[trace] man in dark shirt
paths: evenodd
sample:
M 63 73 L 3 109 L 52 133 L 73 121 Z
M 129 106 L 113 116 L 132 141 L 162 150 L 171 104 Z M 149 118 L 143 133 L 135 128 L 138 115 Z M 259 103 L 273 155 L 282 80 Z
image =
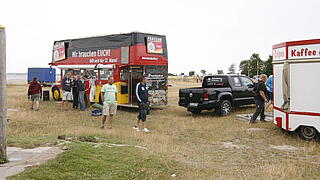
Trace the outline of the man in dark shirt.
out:
M 34 110 L 34 109 L 38 111 L 39 109 L 39 102 L 42 92 L 42 88 L 39 82 L 38 82 L 36 77 L 34 77 L 32 82 L 30 84 L 28 90 L 28 96 L 31 96 L 32 104 L 31 109 Z
M 260 121 L 262 122 L 266 122 L 265 120 L 265 116 L 264 112 L 265 108 L 265 103 L 269 102 L 268 101 L 267 96 L 267 89 L 265 83 L 267 79 L 267 76 L 264 74 L 262 74 L 261 77 L 261 81 L 259 81 L 256 85 L 255 90 L 255 94 L 256 110 L 254 114 L 252 116 L 249 122 L 250 123 L 255 123 L 256 120 L 259 115 L 260 115 Z
M 77 74 L 76 79 L 76 84 L 78 92 L 78 99 L 80 106 L 80 110 L 83 111 L 86 109 L 84 98 L 85 98 L 85 86 L 83 78 L 82 80 L 79 74 L 78 76 Z
M 67 110 L 67 105 L 69 100 L 70 101 L 72 100 L 71 85 L 71 74 L 72 73 L 68 72 L 63 79 L 61 83 L 63 93 L 62 100 L 62 111 L 63 109 Z
M 146 127 L 145 122 L 147 117 L 148 105 L 149 105 L 148 98 L 149 97 L 148 90 L 146 84 L 148 80 L 147 81 L 147 77 L 142 77 L 141 80 L 141 82 L 136 85 L 136 96 L 138 103 L 139 108 L 139 112 L 137 124 L 133 127 L 134 130 L 141 131 L 139 130 L 139 126 L 140 120 L 142 125 L 142 130 L 145 132 L 150 132 L 148 128 Z
M 79 96 L 79 92 L 76 82 L 76 76 L 73 76 L 71 84 L 72 86 L 73 103 L 73 107 L 74 109 L 78 109 L 79 101 L 78 102 Z

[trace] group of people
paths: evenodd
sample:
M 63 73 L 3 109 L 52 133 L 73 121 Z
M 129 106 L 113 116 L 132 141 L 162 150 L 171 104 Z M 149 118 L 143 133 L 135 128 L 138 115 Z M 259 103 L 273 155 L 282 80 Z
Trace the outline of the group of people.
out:
M 270 75 L 269 78 L 264 74 L 263 74 L 259 76 L 261 80 L 257 80 L 259 81 L 255 83 L 253 91 L 254 91 L 255 95 L 256 110 L 252 116 L 249 122 L 250 123 L 255 123 L 256 120 L 259 115 L 260 115 L 260 121 L 262 122 L 266 122 L 265 117 L 265 109 L 269 109 L 268 108 L 272 103 L 273 105 L 273 75 Z
M 61 82 L 62 92 L 62 110 L 67 110 L 68 102 L 69 101 L 73 101 L 73 108 L 76 109 L 80 108 L 81 112 L 87 109 L 90 105 L 89 95 L 90 93 L 90 84 L 87 76 L 86 75 L 82 76 L 78 75 L 73 76 L 69 71 L 62 80 Z
M 83 111 L 87 109 L 90 105 L 89 95 L 90 91 L 90 85 L 87 83 L 88 79 L 85 75 L 82 77 L 78 75 L 73 76 L 69 71 L 62 80 L 61 84 L 62 90 L 62 110 L 67 110 L 68 104 L 69 101 L 73 101 L 73 108 L 77 110 L 80 105 L 80 110 Z M 111 129 L 114 115 L 116 115 L 117 107 L 117 88 L 114 84 L 114 79 L 111 75 L 108 79 L 108 83 L 103 86 L 101 90 L 101 94 L 103 106 L 101 128 L 103 129 L 107 120 L 108 120 L 108 128 Z M 136 86 L 136 96 L 138 104 L 139 110 L 137 121 L 133 127 L 134 130 L 139 131 L 150 132 L 145 123 L 148 114 L 149 104 L 148 98 L 149 96 L 148 89 L 146 85 L 148 80 L 144 75 Z M 31 98 L 32 104 L 31 109 L 39 110 L 39 101 L 42 93 L 42 89 L 40 84 L 37 80 L 37 78 L 33 78 L 33 81 L 29 84 L 28 94 Z

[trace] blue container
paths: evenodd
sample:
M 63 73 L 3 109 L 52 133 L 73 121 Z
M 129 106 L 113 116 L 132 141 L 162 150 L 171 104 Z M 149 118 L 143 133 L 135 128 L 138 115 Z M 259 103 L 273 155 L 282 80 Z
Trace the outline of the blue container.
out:
M 28 68 L 28 83 L 30 83 L 32 81 L 33 77 L 37 77 L 38 81 L 43 85 L 52 85 L 56 80 L 56 69 L 52 68 Z
M 93 110 L 91 115 L 94 116 L 101 116 L 102 115 L 102 111 L 100 110 Z

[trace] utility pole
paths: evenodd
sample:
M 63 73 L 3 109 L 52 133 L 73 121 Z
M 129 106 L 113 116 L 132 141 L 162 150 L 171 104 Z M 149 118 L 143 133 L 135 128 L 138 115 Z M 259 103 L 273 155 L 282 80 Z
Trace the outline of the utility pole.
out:
M 259 73 L 259 69 L 258 58 L 257 61 L 257 74 L 256 74 L 258 77 Z
M 6 144 L 6 127 L 7 123 L 6 104 L 6 44 L 5 31 L 5 27 L 0 25 L 0 164 L 5 162 L 7 161 Z

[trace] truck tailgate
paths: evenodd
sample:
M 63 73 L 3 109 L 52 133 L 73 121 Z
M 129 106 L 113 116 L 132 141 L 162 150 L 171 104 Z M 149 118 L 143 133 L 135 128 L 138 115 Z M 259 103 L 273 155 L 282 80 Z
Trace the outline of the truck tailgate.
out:
M 205 91 L 205 89 L 201 88 L 188 88 L 184 89 L 180 89 L 179 92 L 179 105 L 188 105 L 190 103 L 202 103 L 203 101 L 203 94 Z

